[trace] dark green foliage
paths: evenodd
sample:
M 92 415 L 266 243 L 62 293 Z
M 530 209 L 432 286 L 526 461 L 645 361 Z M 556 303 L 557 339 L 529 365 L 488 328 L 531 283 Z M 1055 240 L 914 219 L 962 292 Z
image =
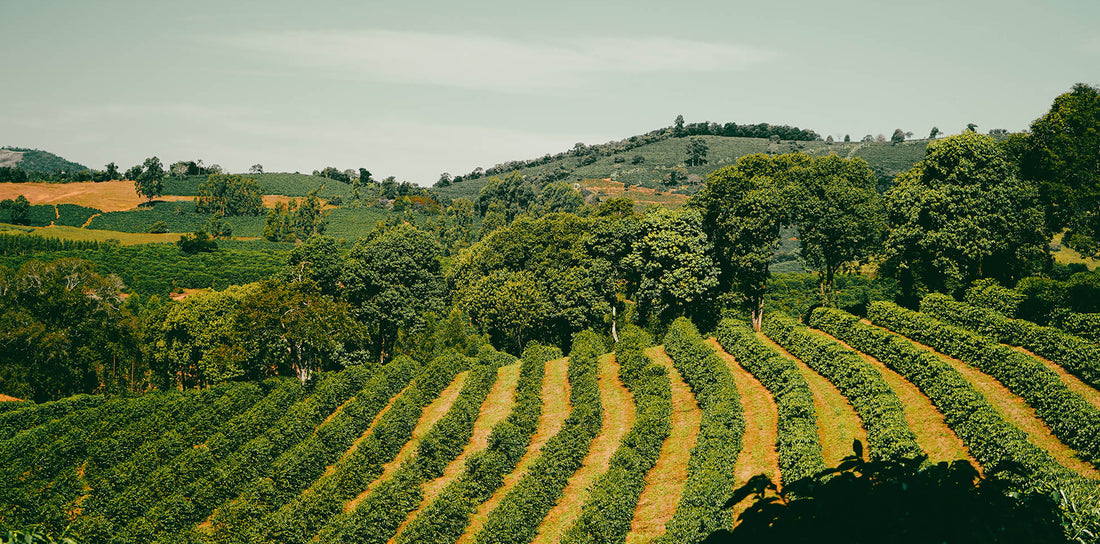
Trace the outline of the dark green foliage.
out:
M 373 427 L 369 435 L 359 442 L 354 452 L 341 458 L 334 466 L 334 470 L 318 479 L 303 493 L 294 496 L 292 500 L 265 517 L 259 525 L 260 536 L 255 541 L 276 543 L 309 541 L 334 515 L 339 514 L 346 503 L 354 498 L 381 474 L 383 464 L 391 460 L 408 440 L 424 408 L 434 400 L 454 379 L 457 374 L 470 368 L 471 359 L 452 353 L 439 357 L 422 370 L 413 383 L 396 399 Z
M 6 199 L 0 202 L 0 223 L 5 223 L 38 227 L 48 226 L 54 221 L 57 213 L 53 205 L 30 205 L 29 201 L 22 195 L 18 195 L 16 199 Z
M 1089 340 L 1095 344 L 1100 344 L 1100 313 L 1067 313 L 1060 317 L 1056 323 L 1058 327 L 1070 333 Z
M 835 310 L 818 308 L 811 317 L 811 324 L 881 361 L 918 387 L 945 416 L 945 421 L 964 442 L 969 452 L 981 463 L 987 476 L 1004 479 L 1025 491 L 1036 490 L 1044 492 L 1060 489 L 1066 500 L 1074 505 L 1067 515 L 1074 524 L 1096 533 L 1100 525 L 1100 519 L 1095 513 L 1100 505 L 1100 490 L 1095 482 L 1076 475 L 1060 465 L 1048 454 L 1028 441 L 1025 433 L 1003 418 L 972 385 L 948 364 L 935 355 L 914 345 L 908 340 L 873 326 L 861 323 L 856 316 Z
M 815 474 L 825 469 L 812 392 L 793 360 L 782 355 L 759 339 L 749 325 L 732 319 L 725 319 L 720 322 L 715 336 L 724 349 L 731 354 L 772 393 L 778 407 L 778 442 L 777 447 L 783 487 Z
M 1015 317 L 1019 307 L 1025 296 L 1017 291 L 1003 287 L 990 277 L 975 282 L 966 292 L 966 301 L 975 306 L 989 309 L 1009 317 Z
M 815 275 L 804 273 L 776 273 L 771 276 L 765 301 L 765 308 L 770 311 L 780 311 L 793 315 L 807 317 L 814 308 L 820 305 L 822 300 L 820 278 Z M 870 278 L 864 275 L 850 274 L 840 274 L 835 279 L 835 299 L 837 307 L 858 314 L 865 313 L 865 308 L 868 303 L 875 300 L 889 300 L 893 299 L 894 283 L 890 278 Z
M 168 175 L 164 170 L 159 158 L 154 156 L 145 160 L 138 175 L 133 179 L 136 193 L 150 200 L 162 194 L 163 190 L 162 180 Z
M 773 314 L 765 321 L 764 330 L 770 337 L 831 382 L 851 403 L 860 417 L 863 428 L 867 431 L 871 460 L 896 460 L 919 458 L 923 453 L 906 419 L 903 405 L 892 389 L 887 385 L 880 372 L 856 353 L 827 338 L 815 334 L 791 318 L 781 314 Z
M 605 347 L 597 335 L 590 331 L 582 331 L 575 336 L 569 362 L 569 376 L 571 412 L 558 433 L 547 442 L 522 478 L 508 491 L 495 509 L 489 513 L 488 519 L 474 541 L 480 544 L 523 544 L 531 541 L 544 518 L 560 499 L 568 480 L 579 468 L 601 426 L 603 415 L 598 383 L 598 357 L 605 352 Z
M 1052 327 L 1039 326 L 1028 321 L 1008 318 L 992 310 L 970 306 L 939 294 L 925 296 L 921 303 L 921 311 L 930 316 L 959 327 L 971 330 L 988 337 L 999 343 L 1023 347 L 1061 366 L 1094 387 L 1100 388 L 1100 346 Z M 988 357 L 1010 357 L 1004 364 L 1016 364 L 1019 354 L 1011 355 L 1011 350 L 1006 350 L 1001 346 L 992 346 Z M 1030 376 L 1026 381 L 1034 381 Z
M 0 256 L 9 256 L 32 255 L 37 253 L 61 251 L 94 250 L 104 249 L 109 245 L 103 242 L 70 240 L 47 237 L 5 234 L 0 233 Z
M 705 343 L 689 319 L 681 318 L 673 322 L 665 339 L 665 348 L 677 369 L 691 388 L 703 412 L 696 444 L 689 459 L 687 480 L 674 516 L 666 526 L 666 533 L 656 541 L 662 543 L 697 542 L 716 530 L 730 527 L 732 519 L 722 509 L 722 504 L 734 491 L 734 466 L 741 451 L 745 425 L 739 394 L 730 371 L 712 348 Z
M 921 342 L 945 354 L 959 359 L 994 377 L 1010 390 L 1025 399 L 1058 438 L 1078 451 L 1081 456 L 1095 464 L 1100 463 L 1100 410 L 1069 389 L 1057 374 L 1034 357 L 1018 352 L 987 337 L 944 323 L 926 315 L 908 310 L 886 303 L 874 303 L 869 310 L 868 317 L 877 324 Z M 939 309 L 940 314 L 956 315 L 960 308 L 950 305 L 950 299 L 941 295 L 933 295 L 927 304 L 922 303 L 922 309 Z M 1094 373 L 1096 362 L 1091 361 Z
M 1015 288 L 1023 296 L 1015 316 L 1042 324 L 1047 323 L 1065 311 L 1081 313 L 1100 313 L 1100 270 L 1075 272 L 1067 277 L 1030 277 L 1022 279 Z
M 581 510 L 580 516 L 559 541 L 572 544 L 583 543 L 624 542 L 640 497 L 647 483 L 645 478 L 660 456 L 661 448 L 671 429 L 671 391 L 667 369 L 651 360 L 643 351 L 653 343 L 651 337 L 639 328 L 631 326 L 625 329 L 615 349 L 615 358 L 619 365 L 619 376 L 625 386 L 631 391 L 636 406 L 634 423 L 609 461 L 607 470 L 588 489 L 588 497 Z
M 46 176 L 58 175 L 63 172 L 70 173 L 81 171 L 87 171 L 88 167 L 65 159 L 52 153 L 43 150 L 14 147 L 3 147 L 2 149 L 21 153 L 22 157 L 17 165 L 19 169 L 30 174 L 31 180 Z
M 520 375 L 515 394 L 515 403 L 511 413 L 491 431 L 487 448 L 469 457 L 461 475 L 443 490 L 435 500 L 421 511 L 397 537 L 397 543 L 406 544 L 430 541 L 442 544 L 454 542 L 463 534 L 472 513 L 503 484 L 503 478 L 513 470 L 524 454 L 538 423 L 542 408 L 541 388 L 546 363 L 561 356 L 559 349 L 532 343 L 523 351 Z
M 255 215 L 260 215 L 263 210 L 262 191 L 254 178 L 230 175 L 212 175 L 198 187 L 198 196 L 195 200 L 195 208 L 200 213 L 224 216 Z
M 354 542 L 384 544 L 395 535 L 399 526 L 423 500 L 423 484 L 432 479 L 442 476 L 445 468 L 461 453 L 472 436 L 473 428 L 481 407 L 497 377 L 500 366 L 513 363 L 513 357 L 498 352 L 489 346 L 483 346 L 476 365 L 472 368 L 460 393 L 447 413 L 437 421 L 421 440 L 412 458 L 408 460 L 387 480 L 383 482 L 361 501 L 354 510 L 334 516 L 320 532 L 318 539 L 321 543 L 333 543 Z
M 535 195 L 530 182 L 525 181 L 518 173 L 513 172 L 502 178 L 490 177 L 486 186 L 481 190 L 476 203 L 477 209 L 483 216 L 490 211 L 504 214 L 509 222 L 516 216 L 528 210 L 535 201 Z
M 184 234 L 176 243 L 182 253 L 192 255 L 201 252 L 213 252 L 218 248 L 217 244 L 205 230 L 199 230 L 191 234 Z
M 92 219 L 87 228 L 93 229 L 140 233 L 149 232 L 152 225 L 160 221 L 166 223 L 168 232 L 192 232 L 205 228 L 212 217 L 210 214 L 199 213 L 194 202 L 183 201 L 179 202 L 156 202 L 144 205 L 134 210 L 104 213 Z M 249 237 L 257 237 L 261 235 L 265 220 L 260 216 L 232 216 L 223 218 L 236 236 Z

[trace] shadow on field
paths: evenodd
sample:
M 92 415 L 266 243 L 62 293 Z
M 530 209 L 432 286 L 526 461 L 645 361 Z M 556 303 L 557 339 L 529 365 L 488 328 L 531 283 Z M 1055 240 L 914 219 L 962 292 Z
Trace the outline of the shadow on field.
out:
M 862 460 L 862 445 L 857 440 L 854 445 L 856 454 L 845 458 L 838 466 L 787 486 L 777 495 L 773 483 L 761 474 L 753 478 L 727 501 L 726 509 L 752 496 L 755 500 L 739 518 L 738 525 L 731 531 L 721 530 L 710 535 L 704 542 L 708 544 L 754 542 L 798 543 L 802 542 L 825 543 L 966 543 L 1067 542 L 1060 505 L 1049 494 L 1015 494 L 999 482 L 982 478 L 970 463 L 963 461 L 922 466 L 924 458 L 885 462 L 871 462 Z

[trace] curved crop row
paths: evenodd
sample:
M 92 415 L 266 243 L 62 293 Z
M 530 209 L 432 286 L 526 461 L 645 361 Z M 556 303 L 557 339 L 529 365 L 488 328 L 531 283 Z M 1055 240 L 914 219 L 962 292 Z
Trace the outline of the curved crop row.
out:
M 759 339 L 748 324 L 731 319 L 723 319 L 719 324 L 716 334 L 717 340 L 724 349 L 731 354 L 768 389 L 776 400 L 778 411 L 778 452 L 781 474 L 784 485 L 812 476 L 826 468 L 818 428 L 818 418 L 809 386 L 794 361 L 782 355 Z
M 1100 344 L 1100 313 L 1069 313 L 1057 318 L 1057 326 L 1066 332 L 1083 338 L 1096 344 Z
M 859 415 L 867 434 L 871 459 L 894 460 L 902 458 L 914 458 L 924 455 L 907 421 L 902 403 L 882 377 L 881 373 L 856 353 L 829 339 L 812 334 L 807 328 L 788 316 L 773 312 L 764 325 L 765 333 L 832 383 L 848 398 Z
M 1054 487 L 1066 494 L 1080 512 L 1067 513 L 1095 527 L 1098 520 L 1087 518 L 1100 509 L 1100 490 L 1096 482 L 1079 476 L 1059 464 L 1046 452 L 1029 442 L 1025 433 L 1004 419 L 966 379 L 947 363 L 931 352 L 921 349 L 902 337 L 861 322 L 853 315 L 835 309 L 817 308 L 810 318 L 811 325 L 878 359 L 918 387 L 944 415 L 946 422 L 964 442 L 968 449 L 985 469 L 986 474 L 1010 481 L 1024 490 L 1052 491 Z
M 463 533 L 476 506 L 485 501 L 502 485 L 504 476 L 514 469 L 524 454 L 537 427 L 542 408 L 541 389 L 546 363 L 562 356 L 559 349 L 532 343 L 523 352 L 519 379 L 516 387 L 514 408 L 506 419 L 494 426 L 489 438 L 487 448 L 471 456 L 466 462 L 463 473 L 443 490 L 437 498 L 424 508 L 397 537 L 397 544 L 425 542 L 446 543 L 455 542 Z
M 392 459 L 409 440 L 423 410 L 462 372 L 470 367 L 470 359 L 452 352 L 436 358 L 422 370 L 413 383 L 399 396 L 376 424 L 366 438 L 356 444 L 355 450 L 338 461 L 333 470 L 314 482 L 306 491 L 267 516 L 260 524 L 261 535 L 255 540 L 275 543 L 306 542 L 315 536 L 318 530 L 382 473 L 383 464 Z
M 673 517 L 666 526 L 666 533 L 656 541 L 672 543 L 696 542 L 713 532 L 730 526 L 730 515 L 722 509 L 724 502 L 732 496 L 734 489 L 733 473 L 737 458 L 741 451 L 745 425 L 739 394 L 730 371 L 712 348 L 706 344 L 691 321 L 680 317 L 671 326 L 665 338 L 665 349 L 677 369 L 691 388 L 703 411 L 699 435 L 689 460 L 688 475 L 680 502 Z
M 1100 410 L 1069 389 L 1056 373 L 1045 366 L 1041 361 L 965 329 L 943 323 L 931 317 L 889 303 L 877 302 L 870 306 L 868 316 L 874 323 L 928 345 L 947 355 L 962 360 L 998 380 L 1014 393 L 1025 399 L 1058 438 L 1075 449 L 1094 464 L 1100 463 Z
M 81 394 L 56 401 L 40 404 L 27 402 L 17 403 L 17 408 L 0 414 L 0 441 L 6 441 L 16 436 L 19 432 L 24 431 L 69 415 L 96 407 L 106 402 L 105 396 Z
M 498 368 L 513 362 L 515 358 L 484 345 L 479 354 L 479 360 L 452 406 L 421 440 L 413 457 L 402 464 L 401 468 L 366 497 L 354 510 L 334 517 L 319 535 L 319 542 L 336 544 L 347 542 L 384 544 L 395 535 L 400 525 L 423 500 L 423 483 L 442 475 L 446 466 L 460 454 L 473 435 L 474 425 L 483 404 L 498 376 Z
M 921 312 L 954 325 L 966 328 L 1005 344 L 1023 347 L 1060 365 L 1094 388 L 1100 388 L 1100 346 L 1053 327 L 1045 327 L 1025 320 L 1009 318 L 995 311 L 958 302 L 948 296 L 940 294 L 930 294 L 923 299 L 920 306 Z
M 660 455 L 662 445 L 670 433 L 672 407 L 670 382 L 667 369 L 653 362 L 643 351 L 652 344 L 652 338 L 638 327 L 627 326 L 614 350 L 621 380 L 633 396 L 636 407 L 634 423 L 609 461 L 608 470 L 598 478 L 589 490 L 589 495 L 576 522 L 566 532 L 560 542 L 571 543 L 592 543 L 623 542 L 630 527 L 637 504 L 646 484 L 645 477 Z
M 271 468 L 272 462 L 283 451 L 310 435 L 321 422 L 365 383 L 371 372 L 358 366 L 343 371 L 326 376 L 310 396 L 293 405 L 272 425 L 249 429 L 241 435 L 253 437 L 230 454 L 213 456 L 215 461 L 209 469 L 203 471 L 185 485 L 179 487 L 138 518 L 131 521 L 123 535 L 132 542 L 149 542 L 155 536 L 177 533 L 202 521 L 222 502 L 232 497 L 256 477 L 266 474 Z M 214 439 L 208 442 L 212 453 Z
M 259 521 L 291 500 L 323 474 L 326 467 L 334 463 L 367 429 L 376 416 L 385 408 L 386 404 L 410 382 L 419 369 L 419 364 L 407 356 L 399 356 L 374 374 L 369 382 L 311 435 L 283 453 L 273 462 L 269 477 L 259 477 L 236 498 L 220 506 L 211 519 L 211 532 L 199 532 L 194 536 L 206 540 L 247 542 L 251 536 L 259 532 Z
M 541 521 L 558 501 L 568 480 L 579 468 L 601 426 L 603 413 L 598 384 L 598 357 L 604 353 L 605 347 L 597 335 L 590 331 L 583 331 L 574 336 L 568 369 L 572 409 L 561 429 L 545 446 L 526 474 L 504 497 L 501 502 L 489 515 L 486 524 L 476 537 L 477 544 L 518 544 L 530 542 L 535 536 Z

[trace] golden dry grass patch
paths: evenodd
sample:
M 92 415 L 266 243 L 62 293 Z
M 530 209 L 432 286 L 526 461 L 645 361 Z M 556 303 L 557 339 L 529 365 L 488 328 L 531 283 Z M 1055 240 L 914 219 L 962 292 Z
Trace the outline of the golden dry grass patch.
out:
M 153 243 L 174 243 L 183 235 L 179 233 L 167 233 L 163 234 L 143 233 L 130 233 L 117 231 L 90 229 L 67 226 L 31 227 L 0 224 L 0 233 L 9 234 L 35 235 L 65 240 L 105 242 L 116 242 L 122 245 L 133 245 Z
M 15 198 L 22 194 L 32 205 L 45 204 L 72 204 L 100 209 L 105 212 L 131 210 L 148 201 L 136 193 L 133 181 L 115 181 L 102 182 L 58 183 L 29 182 L 25 183 L 0 183 L 0 199 Z M 194 199 L 188 196 L 164 195 L 155 199 L 162 201 L 186 201 Z

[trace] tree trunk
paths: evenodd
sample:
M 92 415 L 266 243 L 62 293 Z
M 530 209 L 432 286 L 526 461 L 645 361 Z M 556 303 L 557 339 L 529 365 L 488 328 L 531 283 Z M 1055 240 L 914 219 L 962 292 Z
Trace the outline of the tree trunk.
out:
M 760 332 L 762 326 L 764 303 L 763 297 L 761 297 L 756 301 L 754 302 L 751 314 L 752 327 L 756 332 Z
M 619 340 L 617 333 L 617 308 L 612 304 L 612 314 L 611 333 L 615 343 L 618 344 Z

